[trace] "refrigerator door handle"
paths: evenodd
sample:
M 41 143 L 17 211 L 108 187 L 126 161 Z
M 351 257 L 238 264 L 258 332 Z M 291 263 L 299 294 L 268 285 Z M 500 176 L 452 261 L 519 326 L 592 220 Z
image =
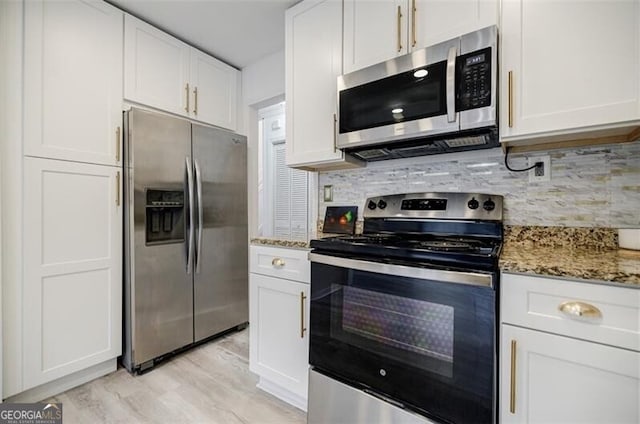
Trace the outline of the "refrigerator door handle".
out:
M 191 274 L 194 254 L 193 249 L 194 225 L 194 208 L 193 177 L 193 173 L 191 163 L 188 155 L 185 159 L 185 163 L 187 175 L 187 193 L 189 200 L 189 229 L 188 234 L 187 257 L 187 264 L 186 268 L 187 274 Z
M 200 272 L 200 260 L 202 244 L 203 230 L 203 207 L 202 200 L 203 202 L 202 189 L 202 176 L 200 168 L 197 159 L 194 159 L 195 172 L 197 195 L 198 217 L 198 232 L 196 240 L 195 270 L 196 274 Z

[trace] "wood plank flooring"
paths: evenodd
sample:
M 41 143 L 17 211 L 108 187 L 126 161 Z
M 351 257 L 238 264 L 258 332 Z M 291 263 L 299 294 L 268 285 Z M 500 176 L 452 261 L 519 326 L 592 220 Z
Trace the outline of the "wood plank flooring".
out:
M 305 413 L 256 388 L 257 377 L 250 372 L 248 366 L 248 328 L 213 341 L 177 356 L 141 376 L 133 376 L 122 368 L 111 374 L 65 392 L 46 401 L 63 403 L 64 424 L 85 423 L 154 423 L 271 424 L 302 424 L 307 422 Z

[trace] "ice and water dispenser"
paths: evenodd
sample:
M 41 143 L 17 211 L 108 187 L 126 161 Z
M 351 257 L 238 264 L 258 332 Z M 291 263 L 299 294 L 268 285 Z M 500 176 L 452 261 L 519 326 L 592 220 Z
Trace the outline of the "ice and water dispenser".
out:
M 168 190 L 146 189 L 146 244 L 158 244 L 179 243 L 184 241 L 185 227 L 184 193 L 182 190 L 176 191 Z

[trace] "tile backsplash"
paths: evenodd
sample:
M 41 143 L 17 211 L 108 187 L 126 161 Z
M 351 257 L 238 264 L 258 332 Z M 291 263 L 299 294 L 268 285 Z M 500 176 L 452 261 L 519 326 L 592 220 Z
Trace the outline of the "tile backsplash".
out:
M 632 143 L 509 155 L 509 165 L 513 168 L 525 168 L 528 164 L 527 158 L 545 155 L 551 155 L 551 181 L 530 183 L 528 172 L 517 173 L 508 171 L 504 165 L 504 155 L 501 149 L 497 149 L 370 163 L 367 167 L 353 170 L 324 172 L 319 174 L 319 218 L 323 219 L 326 206 L 358 205 L 360 221 L 365 200 L 369 196 L 400 193 L 451 191 L 476 192 L 504 195 L 504 221 L 506 225 L 586 227 L 640 227 L 640 140 Z M 323 189 L 325 185 L 333 185 L 333 202 L 323 202 Z

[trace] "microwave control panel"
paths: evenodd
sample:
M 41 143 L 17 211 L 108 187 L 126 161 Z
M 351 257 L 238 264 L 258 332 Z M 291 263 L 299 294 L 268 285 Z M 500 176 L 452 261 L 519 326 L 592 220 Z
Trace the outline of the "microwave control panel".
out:
M 490 47 L 462 55 L 456 58 L 456 111 L 461 111 L 489 106 L 491 105 L 491 94 L 492 86 L 491 77 L 492 73 L 491 64 L 491 56 L 492 52 Z

